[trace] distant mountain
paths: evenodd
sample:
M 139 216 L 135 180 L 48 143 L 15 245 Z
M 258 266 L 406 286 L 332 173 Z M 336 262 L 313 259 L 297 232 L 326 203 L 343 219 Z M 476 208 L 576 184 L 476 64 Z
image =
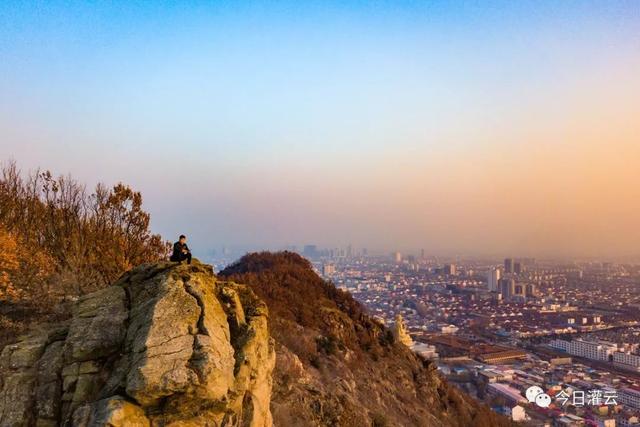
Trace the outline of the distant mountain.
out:
M 396 342 L 389 330 L 366 314 L 365 309 L 347 293 L 324 281 L 314 272 L 310 263 L 297 254 L 289 252 L 271 253 L 249 253 L 219 273 L 219 277 L 249 286 L 269 307 L 269 330 L 276 343 L 276 359 L 271 407 L 275 426 L 476 426 L 481 427 L 511 425 L 510 421 L 493 413 L 486 405 L 482 405 L 442 380 L 433 364 L 418 357 L 404 345 Z

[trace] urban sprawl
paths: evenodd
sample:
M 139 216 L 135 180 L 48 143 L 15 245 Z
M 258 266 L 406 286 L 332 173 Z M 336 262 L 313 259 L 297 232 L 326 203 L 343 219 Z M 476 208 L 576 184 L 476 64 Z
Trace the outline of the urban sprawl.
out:
M 514 420 L 530 426 L 569 426 L 640 427 L 640 265 L 599 262 L 560 262 L 511 257 L 503 260 L 457 259 L 444 260 L 424 255 L 405 255 L 399 252 L 382 256 L 369 254 L 363 249 L 321 249 L 309 244 L 300 252 L 313 263 L 319 274 L 363 303 L 374 317 L 391 328 L 397 339 L 423 357 L 433 361 L 450 382 Z M 551 398 L 550 404 L 527 399 L 527 389 L 538 387 Z

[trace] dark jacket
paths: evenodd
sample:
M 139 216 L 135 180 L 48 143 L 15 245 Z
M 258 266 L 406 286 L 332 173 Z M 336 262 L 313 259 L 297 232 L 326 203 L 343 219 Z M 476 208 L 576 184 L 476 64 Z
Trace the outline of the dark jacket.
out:
M 170 260 L 175 261 L 179 261 L 183 259 L 184 259 L 183 249 L 186 249 L 187 253 L 190 253 L 190 249 L 188 247 L 186 243 L 183 244 L 178 241 L 174 243 L 173 247 L 173 251 Z

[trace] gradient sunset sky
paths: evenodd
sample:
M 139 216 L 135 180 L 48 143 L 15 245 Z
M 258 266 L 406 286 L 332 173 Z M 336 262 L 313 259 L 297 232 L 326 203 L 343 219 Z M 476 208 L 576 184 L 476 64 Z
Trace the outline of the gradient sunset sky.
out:
M 436 254 L 557 255 L 598 256 L 640 255 L 640 1 L 320 2 L 21 2 L 0 2 L 0 160 L 15 160 L 23 170 L 39 167 L 70 174 L 88 184 L 126 182 L 142 192 L 156 231 L 169 238 L 185 232 L 196 250 L 232 244 L 274 248 L 289 244 L 347 245 L 382 250 L 424 250 Z

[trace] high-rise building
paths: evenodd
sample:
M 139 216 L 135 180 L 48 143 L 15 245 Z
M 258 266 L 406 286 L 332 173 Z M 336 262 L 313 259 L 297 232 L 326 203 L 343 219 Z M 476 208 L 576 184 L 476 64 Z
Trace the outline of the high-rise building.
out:
M 398 251 L 397 250 L 394 254 L 394 259 L 396 263 L 398 263 L 402 262 L 402 254 Z
M 488 290 L 494 292 L 499 292 L 499 283 L 501 276 L 501 270 L 497 268 L 492 268 L 488 273 L 487 278 L 488 286 Z
M 514 271 L 514 262 L 512 258 L 506 258 L 504 261 L 504 265 L 505 273 L 508 274 L 513 273 Z
M 521 262 L 516 261 L 513 265 L 513 272 L 516 274 L 522 274 L 523 270 L 523 266 Z
M 499 280 L 500 286 L 500 292 L 502 295 L 503 299 L 507 299 L 512 297 L 514 295 L 515 281 L 514 279 L 507 278 L 503 278 Z
M 456 265 L 452 263 L 450 264 L 445 264 L 444 269 L 444 274 L 449 275 L 456 275 Z

